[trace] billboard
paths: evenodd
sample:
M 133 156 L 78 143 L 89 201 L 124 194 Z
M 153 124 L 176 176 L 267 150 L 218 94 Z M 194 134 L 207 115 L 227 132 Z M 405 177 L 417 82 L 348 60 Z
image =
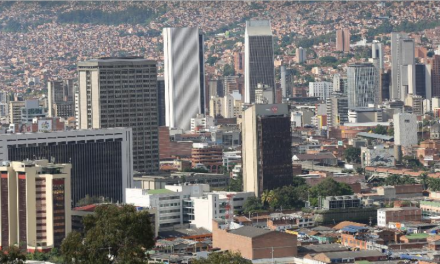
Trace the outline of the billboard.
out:
M 38 132 L 48 132 L 52 131 L 52 120 L 38 120 Z

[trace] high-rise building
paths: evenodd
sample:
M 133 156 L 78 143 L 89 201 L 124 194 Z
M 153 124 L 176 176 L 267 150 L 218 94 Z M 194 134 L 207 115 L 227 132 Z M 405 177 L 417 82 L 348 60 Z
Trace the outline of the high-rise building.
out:
M 292 166 L 290 120 L 290 113 L 286 104 L 271 104 L 267 105 L 252 105 L 243 112 L 242 133 L 242 156 L 243 170 L 244 192 L 254 192 L 258 198 L 265 190 L 272 190 L 292 183 Z
M 62 240 L 71 232 L 71 195 L 70 186 L 71 164 L 54 164 L 50 163 L 46 160 L 39 160 L 37 161 L 30 161 L 4 162 L 0 169 L 1 178 L 0 183 L 1 186 L 0 191 L 1 207 L 0 211 L 1 223 L 1 234 L 0 247 L 5 248 L 11 245 L 18 245 L 29 252 L 41 251 L 50 251 L 51 248 L 60 247 Z
M 259 83 L 264 86 L 268 86 L 272 88 L 273 98 L 275 98 L 275 75 L 274 68 L 273 45 L 273 39 L 270 21 L 264 20 L 259 21 L 253 20 L 246 22 L 245 39 L 245 93 L 244 103 L 255 103 L 255 91 Z
M 414 39 L 409 38 L 407 34 L 401 33 L 391 32 L 391 55 L 392 69 L 391 67 L 392 81 L 391 80 L 392 87 L 390 97 L 391 99 L 404 101 L 407 94 L 410 93 L 414 93 L 415 83 L 415 56 L 414 58 L 415 46 Z
M 376 40 L 373 40 L 372 47 L 372 57 L 373 59 L 377 59 L 378 65 L 377 65 L 379 70 L 384 69 L 384 65 L 383 50 L 383 44 Z
M 47 113 L 46 114 L 46 109 L 41 106 L 39 100 L 28 100 L 24 101 L 24 107 L 21 108 L 21 118 L 20 122 L 23 123 L 32 123 L 34 118 L 37 118 L 46 117 Z
M 406 106 L 410 106 L 412 109 L 412 113 L 415 115 L 419 115 L 419 116 L 423 114 L 423 97 L 419 95 L 408 94 L 405 100 L 405 104 Z
M 158 136 L 158 102 L 156 62 L 138 57 L 124 57 L 120 58 L 105 58 L 89 60 L 78 64 L 79 82 L 79 129 L 91 129 L 121 127 L 131 127 L 133 131 L 133 168 L 137 171 L 151 173 L 159 171 Z
M 302 63 L 306 61 L 307 59 L 307 50 L 302 48 L 303 47 L 300 47 L 296 49 L 296 55 L 295 59 L 297 63 Z
M 426 98 L 430 99 L 432 97 L 431 94 L 431 80 L 430 71 L 427 64 L 417 63 L 415 66 L 415 92 L 414 90 L 415 95 L 418 95 L 422 97 L 422 98 Z
M 334 94 L 327 98 L 326 104 L 327 108 L 327 125 L 329 128 L 332 127 L 340 127 L 338 126 L 345 124 L 343 123 L 348 123 L 348 99 L 346 96 Z
M 385 72 L 386 71 L 382 70 L 379 73 L 379 93 L 380 97 L 379 102 L 380 103 L 384 102 L 386 100 L 390 100 L 390 94 L 391 84 L 390 86 L 391 78 L 391 71 L 389 70 Z
M 234 65 L 235 73 L 243 75 L 244 73 L 245 64 L 244 53 L 242 52 L 237 52 L 239 51 L 235 52 L 234 53 Z
M 430 70 L 431 79 L 432 97 L 440 97 L 440 55 L 435 55 L 430 59 L 428 60 L 428 64 L 429 66 L 428 70 Z
M 280 69 L 281 77 L 281 81 L 282 97 L 286 98 L 289 97 L 293 97 L 293 81 L 294 76 L 292 72 L 292 69 L 286 69 L 286 67 L 285 66 L 281 66 Z
M 74 83 L 72 79 L 68 80 L 56 81 L 51 81 L 47 83 L 48 93 L 48 116 L 51 117 L 59 116 L 60 117 L 70 117 L 74 115 L 73 109 L 74 95 Z M 58 114 L 55 110 L 56 109 L 61 110 Z M 59 104 L 63 104 L 63 106 L 56 106 Z M 66 105 L 70 105 L 67 109 Z M 57 115 L 61 113 L 63 115 Z M 69 114 L 67 116 L 64 114 Z
M 348 52 L 350 51 L 350 36 L 351 38 L 350 30 L 348 29 L 338 29 L 336 32 L 336 49 L 337 51 Z
M 310 82 L 309 85 L 309 97 L 318 97 L 322 100 L 326 100 L 330 95 L 333 91 L 333 83 L 329 82 Z
M 87 195 L 99 197 L 105 197 L 110 199 L 114 202 L 123 202 L 125 188 L 132 186 L 132 177 L 133 173 L 132 160 L 132 133 L 130 128 L 112 128 L 110 129 L 76 130 L 58 132 L 15 134 L 6 134 L 0 136 L 0 161 L 21 161 L 29 159 L 38 159 L 43 158 L 53 160 L 58 163 L 70 163 L 72 166 L 71 179 L 72 177 L 72 205 Z
M 25 101 L 10 101 L 9 104 L 9 123 L 12 124 L 16 124 L 21 122 L 21 110 L 25 105 Z
M 347 75 L 338 73 L 333 75 L 333 92 L 341 93 L 346 95 L 347 91 Z
M 165 105 L 165 82 L 163 77 L 157 77 L 157 81 L 158 101 L 158 125 L 161 126 L 166 126 L 166 122 L 165 118 L 166 114 Z
M 164 54 L 164 68 L 165 90 L 166 120 L 166 126 L 173 128 L 178 128 L 188 130 L 190 126 L 190 119 L 197 114 L 204 114 L 206 109 L 205 100 L 204 61 L 203 57 L 204 51 L 204 39 L 198 28 L 163 28 Z
M 9 117 L 9 93 L 6 91 L 0 91 L 0 118 L 3 117 Z
M 399 113 L 393 115 L 394 130 L 394 144 L 399 145 L 403 147 L 407 147 L 418 144 L 417 136 L 417 132 L 418 128 L 416 115 L 405 113 Z
M 361 64 L 352 64 L 348 66 L 347 71 L 347 87 L 348 105 L 349 109 L 352 109 L 362 107 L 367 107 L 371 104 L 376 106 L 378 102 L 379 82 L 379 78 L 377 69 L 370 63 L 363 63 Z

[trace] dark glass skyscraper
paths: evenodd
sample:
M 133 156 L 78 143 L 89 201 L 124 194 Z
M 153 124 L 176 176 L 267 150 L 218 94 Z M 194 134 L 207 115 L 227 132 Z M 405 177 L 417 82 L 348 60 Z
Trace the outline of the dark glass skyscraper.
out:
M 245 103 L 255 103 L 255 90 L 258 84 L 266 85 L 272 88 L 273 96 L 272 98 L 275 98 L 275 85 L 274 68 L 273 45 L 273 39 L 270 22 L 266 20 L 262 21 L 247 21 L 246 25 L 245 40 Z

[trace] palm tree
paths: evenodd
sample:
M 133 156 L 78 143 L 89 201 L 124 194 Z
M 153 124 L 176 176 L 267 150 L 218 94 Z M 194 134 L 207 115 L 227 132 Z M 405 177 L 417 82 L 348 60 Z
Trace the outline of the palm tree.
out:
M 423 185 L 423 189 L 426 190 L 428 186 L 427 185 L 428 181 L 428 177 L 427 173 L 422 173 L 420 176 L 421 182 Z

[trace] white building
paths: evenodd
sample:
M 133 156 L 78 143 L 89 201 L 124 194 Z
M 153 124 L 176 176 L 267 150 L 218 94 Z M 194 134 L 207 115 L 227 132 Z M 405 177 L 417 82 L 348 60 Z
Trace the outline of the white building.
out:
M 368 63 L 355 63 L 357 64 L 352 64 L 347 67 L 347 84 L 348 108 L 351 109 L 361 107 L 369 107 L 370 104 L 376 106 L 379 100 L 379 80 L 378 71 L 372 64 Z
M 372 58 L 378 60 L 378 67 L 379 69 L 383 69 L 384 68 L 383 45 L 382 43 L 376 40 L 373 40 L 372 47 Z
M 213 125 L 214 127 L 214 119 L 213 117 L 201 114 L 197 114 L 196 117 L 192 118 L 191 119 L 191 132 L 202 132 L 209 131 L 209 130 Z
M 400 145 L 406 147 L 418 144 L 417 132 L 418 128 L 417 119 L 415 115 L 406 113 L 399 113 L 393 115 L 394 129 L 394 145 Z
M 391 71 L 392 77 L 391 84 L 392 82 L 392 87 L 390 95 L 390 99 L 392 99 L 404 101 L 407 94 L 411 93 L 415 94 L 415 44 L 414 39 L 409 38 L 407 33 L 403 33 L 391 32 L 391 58 L 392 66 Z
M 36 117 L 46 117 L 47 114 L 45 109 L 39 105 L 39 101 L 37 100 L 26 100 L 23 108 L 21 108 L 21 122 L 24 123 L 32 123 L 33 119 Z
M 309 85 L 309 97 L 318 97 L 322 100 L 326 100 L 332 92 L 333 90 L 333 83 L 329 82 L 310 82 Z
M 189 224 L 198 228 L 204 228 L 212 232 L 212 219 L 221 218 L 225 219 L 225 215 L 229 212 L 241 211 L 247 198 L 253 196 L 253 193 L 221 192 L 209 192 L 209 184 L 183 184 L 181 185 L 166 185 L 164 189 L 151 190 L 135 189 L 126 189 L 126 203 L 148 208 L 157 208 L 159 223 L 159 229 L 164 230 L 175 227 L 180 228 Z
M 301 111 L 295 111 L 290 113 L 291 117 L 291 121 L 292 127 L 301 127 L 303 126 L 302 122 L 303 118 L 303 112 Z
M 225 219 L 225 223 L 227 220 L 227 213 L 234 215 L 236 211 L 241 211 L 245 202 L 246 202 L 247 198 L 255 196 L 253 192 L 213 192 L 211 193 L 207 193 L 200 197 L 191 197 L 192 206 L 194 215 L 194 219 L 191 221 L 191 225 L 197 228 L 204 228 L 212 232 L 212 223 L 213 219 Z M 228 212 L 228 207 L 230 209 Z
M 192 28 L 163 28 L 164 58 L 165 101 L 165 116 L 166 126 L 180 128 L 188 130 L 191 118 L 198 114 L 205 114 L 205 108 L 204 70 L 203 55 L 203 35 L 200 34 L 198 27 Z

